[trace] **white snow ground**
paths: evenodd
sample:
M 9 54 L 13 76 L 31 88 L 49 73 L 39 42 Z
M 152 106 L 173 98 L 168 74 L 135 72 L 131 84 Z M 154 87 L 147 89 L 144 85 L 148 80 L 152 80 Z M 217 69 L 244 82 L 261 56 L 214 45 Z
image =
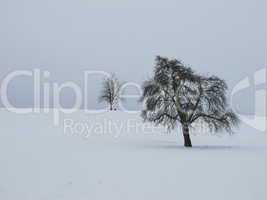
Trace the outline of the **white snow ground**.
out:
M 93 200 L 97 199 L 120 200 L 158 200 L 165 199 L 170 200 L 185 199 L 248 200 L 267 200 L 267 134 L 254 133 L 252 129 L 243 126 L 236 135 L 222 137 L 201 135 L 192 137 L 194 148 L 186 150 L 182 145 L 182 137 L 178 134 L 166 134 L 163 128 L 152 130 L 147 127 L 143 127 L 138 115 L 118 112 L 95 115 L 87 115 L 81 112 L 65 116 L 65 123 L 72 120 L 77 130 L 73 133 L 68 126 L 64 131 L 62 115 L 60 127 L 54 127 L 52 114 L 40 114 L 18 115 L 2 110 L 0 116 L 2 120 L 0 132 L 0 200 Z M 114 127 L 110 131 L 100 130 L 103 124 L 106 128 L 108 123 L 112 123 Z M 90 135 L 85 131 L 81 134 L 83 127 L 80 123 L 87 124 Z M 134 123 L 138 124 L 136 130 L 131 125 Z M 122 124 L 115 129 L 114 124 Z M 127 122 L 130 127 L 127 131 Z

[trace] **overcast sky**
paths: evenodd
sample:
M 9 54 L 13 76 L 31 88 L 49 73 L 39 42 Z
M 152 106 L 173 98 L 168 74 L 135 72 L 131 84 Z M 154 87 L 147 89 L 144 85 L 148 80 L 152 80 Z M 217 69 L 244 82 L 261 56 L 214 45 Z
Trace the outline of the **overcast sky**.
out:
M 67 80 L 72 80 L 82 85 L 83 70 L 100 70 L 116 73 L 121 80 L 140 83 L 152 73 L 155 55 L 160 55 L 180 59 L 197 71 L 206 74 L 215 74 L 226 80 L 231 88 L 239 81 L 247 76 L 252 76 L 256 70 L 267 66 L 267 11 L 267 0 L 204 0 L 200 1 L 186 0 L 134 0 L 130 1 L 124 0 L 0 0 L 0 74 L 1 80 L 13 70 L 38 68 L 42 70 L 47 70 L 51 72 L 51 81 L 63 82 Z M 10 97 L 15 104 L 21 106 L 28 106 L 32 104 L 32 91 L 31 82 L 26 78 L 12 82 L 10 89 Z M 246 91 L 238 96 L 239 107 L 246 112 L 251 110 L 252 94 Z M 90 95 L 92 106 L 96 106 L 95 98 L 99 90 L 98 86 L 91 86 Z M 71 95 L 64 95 L 62 101 L 67 105 L 71 103 Z M 99 85 L 96 80 L 94 85 Z

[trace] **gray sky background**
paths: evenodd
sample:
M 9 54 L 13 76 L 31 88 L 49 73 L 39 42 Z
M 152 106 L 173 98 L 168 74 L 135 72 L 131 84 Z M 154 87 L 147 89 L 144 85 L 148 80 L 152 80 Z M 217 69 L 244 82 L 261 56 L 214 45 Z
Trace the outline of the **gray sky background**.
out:
M 204 0 L 200 1 L 186 0 L 134 0 L 130 1 L 124 0 L 0 0 L 0 80 L 12 70 L 40 68 L 51 72 L 51 81 L 63 82 L 67 80 L 73 80 L 81 85 L 83 77 L 83 70 L 102 70 L 116 73 L 121 80 L 140 83 L 151 74 L 155 56 L 159 55 L 177 58 L 190 65 L 195 70 L 204 74 L 215 74 L 225 79 L 231 88 L 239 81 L 247 76 L 252 76 L 256 70 L 267 66 L 267 11 L 267 0 Z M 31 81 L 22 79 L 11 84 L 10 95 L 13 103 L 20 106 L 28 106 L 32 104 L 32 95 Z M 252 89 L 238 94 L 236 100 L 238 107 L 245 112 L 250 112 L 253 108 L 253 100 Z M 96 107 L 96 98 L 99 88 L 99 81 L 92 81 L 96 84 L 91 86 L 90 93 L 91 106 Z M 65 105 L 71 104 L 72 99 L 71 95 L 65 94 L 62 100 Z

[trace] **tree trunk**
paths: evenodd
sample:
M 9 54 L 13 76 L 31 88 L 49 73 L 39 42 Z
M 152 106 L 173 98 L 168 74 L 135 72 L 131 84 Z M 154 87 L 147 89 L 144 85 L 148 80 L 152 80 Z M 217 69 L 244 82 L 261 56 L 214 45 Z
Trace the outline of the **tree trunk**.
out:
M 189 129 L 188 125 L 183 125 L 183 130 L 184 142 L 184 146 L 187 147 L 192 147 L 191 139 L 190 138 Z

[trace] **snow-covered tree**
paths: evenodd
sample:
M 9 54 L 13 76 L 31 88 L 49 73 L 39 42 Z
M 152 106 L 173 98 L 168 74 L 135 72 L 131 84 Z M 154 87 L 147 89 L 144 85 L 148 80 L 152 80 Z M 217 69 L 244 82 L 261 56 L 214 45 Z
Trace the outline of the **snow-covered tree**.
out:
M 142 116 L 145 121 L 147 121 L 166 126 L 170 129 L 175 129 L 179 123 L 182 127 L 184 139 L 184 146 L 188 147 L 192 147 L 189 130 L 195 122 L 206 123 L 211 130 L 217 132 L 221 130 L 225 130 L 231 133 L 233 126 L 238 125 L 239 120 L 235 113 L 230 109 L 227 103 L 226 93 L 227 87 L 226 82 L 215 76 L 206 77 L 196 74 L 192 69 L 186 66 L 181 62 L 175 59 L 169 59 L 158 56 L 156 59 L 156 65 L 154 71 L 154 77 L 147 81 L 143 85 L 143 92 L 141 100 L 144 102 L 145 107 L 142 112 Z
M 101 93 L 99 97 L 99 101 L 101 102 L 105 102 L 109 105 L 109 109 L 112 110 L 116 110 L 118 105 L 119 100 L 121 100 L 120 93 L 121 85 L 122 85 L 116 77 L 117 76 L 113 75 L 109 77 L 104 79 Z

